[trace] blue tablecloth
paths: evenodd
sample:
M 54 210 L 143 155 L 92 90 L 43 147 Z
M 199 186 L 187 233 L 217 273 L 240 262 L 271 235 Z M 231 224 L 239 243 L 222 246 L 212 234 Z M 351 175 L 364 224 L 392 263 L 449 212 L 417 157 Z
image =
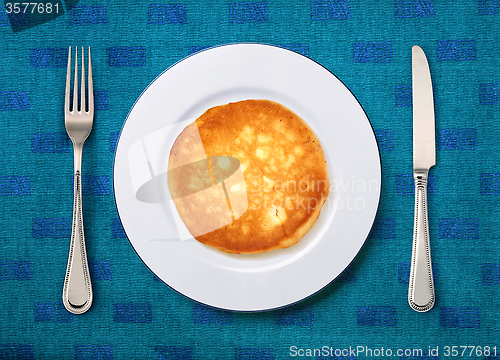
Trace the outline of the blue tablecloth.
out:
M 500 359 L 499 303 L 500 275 L 500 142 L 500 2 L 496 0 L 439 1 L 433 0 L 351 1 L 347 0 L 229 1 L 122 2 L 65 0 L 30 5 L 6 3 L 0 7 L 0 319 L 0 359 L 272 359 L 305 358 L 327 359 L 382 358 L 419 359 Z M 260 313 L 234 313 L 213 309 L 189 300 L 158 281 L 137 256 L 124 234 L 115 205 L 112 182 L 114 153 L 122 126 L 135 100 L 155 77 L 179 60 L 206 47 L 235 42 L 257 42 L 281 46 L 302 53 L 326 67 L 350 88 L 368 115 L 379 144 L 383 173 L 381 201 L 374 227 L 363 249 L 343 275 L 313 297 L 288 308 Z M 64 129 L 63 102 L 68 45 L 92 46 L 96 110 L 94 128 L 84 148 L 83 177 L 84 214 L 88 253 L 95 298 L 91 309 L 83 315 L 72 315 L 63 308 L 61 294 L 68 253 L 72 211 L 72 147 Z M 416 313 L 406 304 L 413 224 L 411 46 L 419 44 L 427 53 L 433 78 L 435 97 L 437 164 L 431 171 L 429 194 L 430 230 L 437 302 L 429 313 Z

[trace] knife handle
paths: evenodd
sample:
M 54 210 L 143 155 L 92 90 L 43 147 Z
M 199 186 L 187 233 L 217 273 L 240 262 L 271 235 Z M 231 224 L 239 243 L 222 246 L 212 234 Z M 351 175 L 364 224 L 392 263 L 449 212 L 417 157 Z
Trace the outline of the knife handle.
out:
M 428 311 L 434 306 L 435 298 L 434 284 L 432 270 L 429 236 L 427 201 L 427 179 L 428 171 L 423 172 L 416 172 L 414 176 L 415 182 L 415 217 L 412 256 L 410 275 L 408 299 L 410 307 L 414 310 L 420 312 L 424 312 Z

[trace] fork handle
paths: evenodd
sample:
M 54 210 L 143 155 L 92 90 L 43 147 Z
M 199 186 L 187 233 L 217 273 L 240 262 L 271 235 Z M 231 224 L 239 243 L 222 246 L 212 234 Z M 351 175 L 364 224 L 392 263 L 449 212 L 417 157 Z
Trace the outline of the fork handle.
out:
M 85 312 L 90 308 L 93 299 L 93 295 L 87 259 L 83 223 L 82 205 L 81 172 L 76 170 L 74 176 L 74 195 L 73 218 L 72 231 L 69 256 L 66 273 L 63 291 L 63 302 L 66 309 L 73 314 L 81 314 Z
M 418 312 L 424 312 L 428 311 L 434 306 L 435 296 L 430 249 L 427 202 L 427 173 L 415 173 L 415 216 L 412 258 L 410 273 L 408 300 L 411 308 Z

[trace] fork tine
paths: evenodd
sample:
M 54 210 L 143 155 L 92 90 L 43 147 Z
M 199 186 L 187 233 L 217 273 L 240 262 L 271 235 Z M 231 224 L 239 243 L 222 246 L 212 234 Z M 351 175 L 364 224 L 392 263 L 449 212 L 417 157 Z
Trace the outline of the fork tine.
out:
M 69 48 L 68 58 L 67 75 L 66 80 L 65 101 L 65 115 L 67 115 L 70 111 L 70 101 L 71 81 L 71 45 Z
M 81 112 L 85 112 L 86 110 L 85 105 L 86 101 L 85 86 L 85 75 L 84 56 L 84 51 L 82 46 L 82 51 L 81 55 L 82 59 L 82 65 L 81 84 L 80 103 L 80 110 Z
M 73 97 L 73 107 L 71 111 L 73 112 L 78 111 L 78 47 L 75 47 L 75 71 L 74 78 Z
M 88 112 L 92 114 L 93 114 L 94 110 L 94 101 L 93 86 L 92 73 L 91 56 L 90 45 L 88 48 Z

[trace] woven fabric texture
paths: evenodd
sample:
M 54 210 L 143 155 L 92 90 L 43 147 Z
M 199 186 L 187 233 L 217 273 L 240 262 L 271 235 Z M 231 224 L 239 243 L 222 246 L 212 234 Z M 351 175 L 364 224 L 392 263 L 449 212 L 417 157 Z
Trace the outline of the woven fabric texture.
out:
M 496 0 L 439 1 L 435 0 L 282 0 L 240 2 L 176 0 L 168 3 L 137 1 L 57 0 L 28 6 L 5 1 L 0 7 L 0 324 L 0 359 L 277 359 L 300 358 L 327 359 L 449 359 L 500 359 L 500 201 L 500 2 Z M 382 189 L 380 205 L 374 226 L 362 250 L 342 276 L 317 294 L 297 304 L 280 310 L 257 313 L 226 312 L 195 303 L 156 279 L 133 250 L 118 218 L 113 191 L 113 162 L 120 131 L 133 104 L 148 84 L 167 68 L 191 54 L 212 46 L 242 42 L 255 42 L 281 46 L 308 56 L 335 74 L 356 96 L 369 118 L 379 145 L 382 167 Z M 72 315 L 64 309 L 61 298 L 71 230 L 73 149 L 65 130 L 63 107 L 67 54 L 69 45 L 92 46 L 96 112 L 93 130 L 85 145 L 83 163 L 83 197 L 88 256 L 94 291 L 94 304 L 85 315 Z M 411 46 L 419 44 L 427 54 L 434 84 L 437 162 L 431 173 L 429 188 L 429 220 L 437 302 L 428 313 L 415 313 L 407 304 L 413 221 Z

